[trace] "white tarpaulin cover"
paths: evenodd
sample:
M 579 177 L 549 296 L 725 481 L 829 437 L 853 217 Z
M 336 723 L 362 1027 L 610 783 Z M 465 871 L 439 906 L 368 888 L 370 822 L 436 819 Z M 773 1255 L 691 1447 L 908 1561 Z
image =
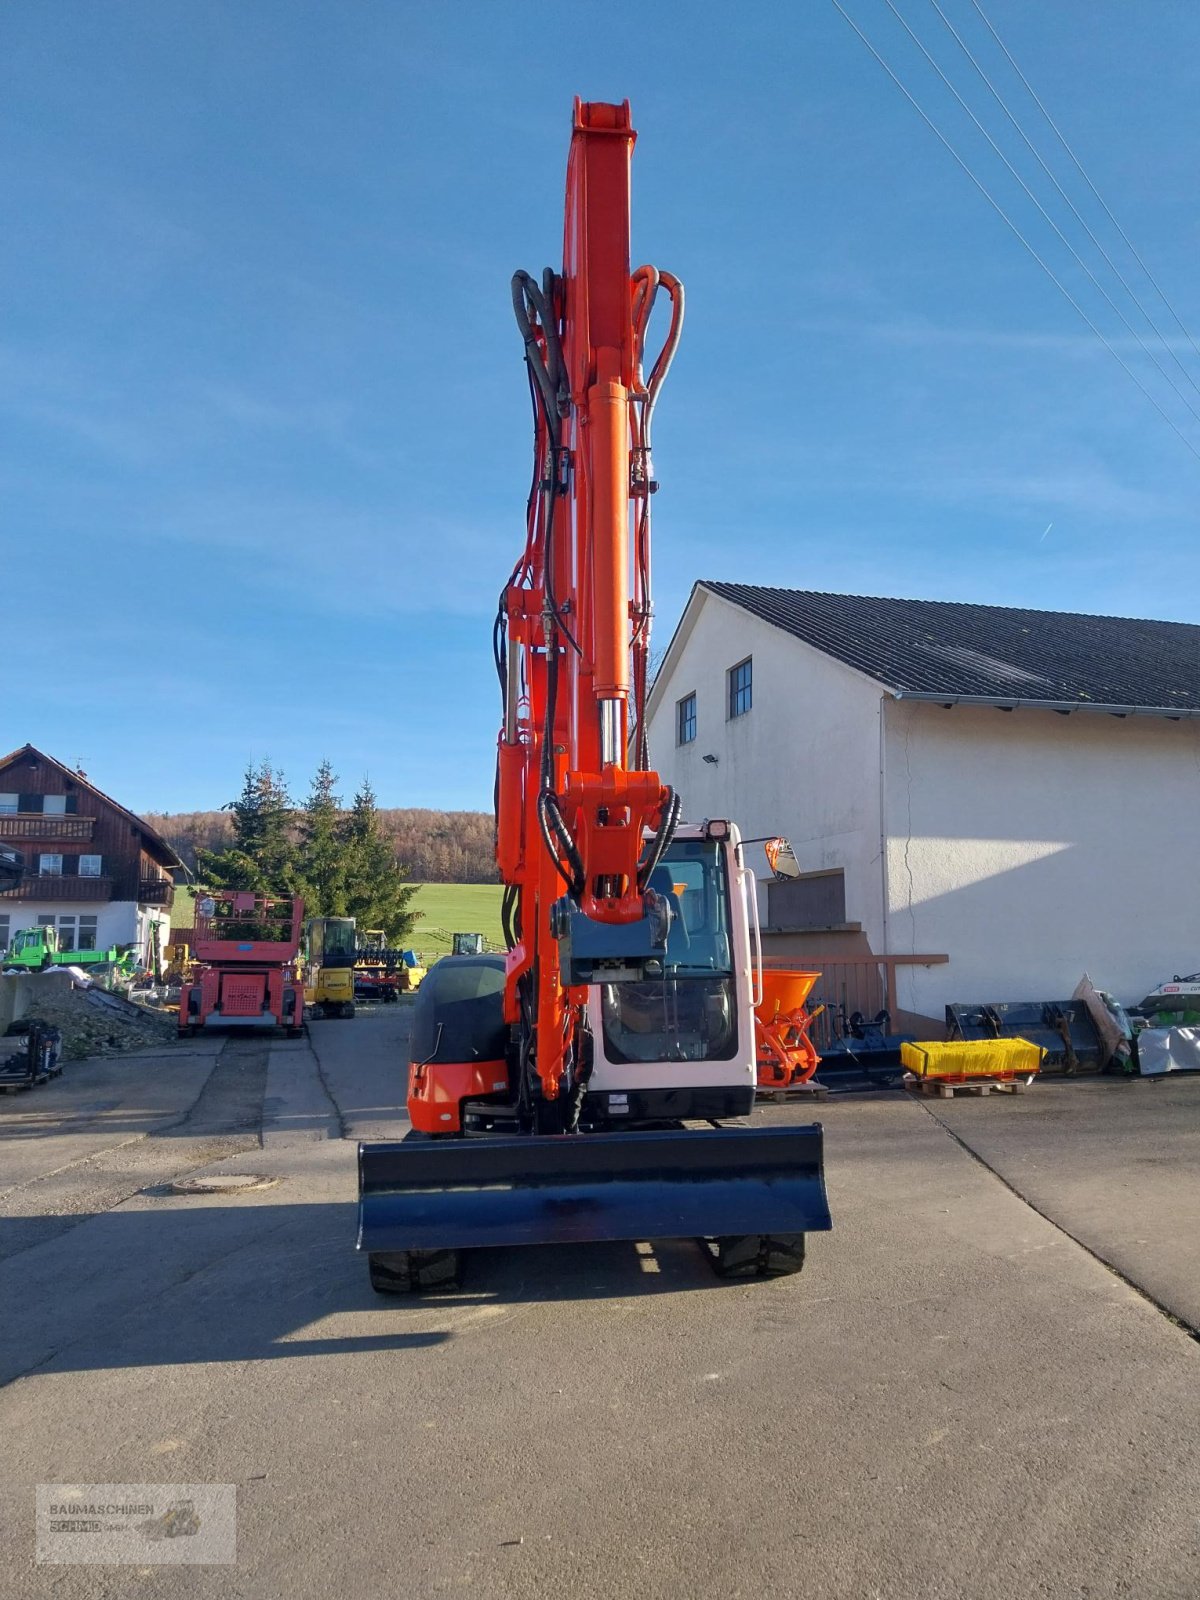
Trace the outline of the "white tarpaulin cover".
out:
M 1141 1075 L 1158 1075 L 1173 1071 L 1200 1071 L 1200 1026 L 1145 1029 L 1138 1036 L 1138 1056 Z

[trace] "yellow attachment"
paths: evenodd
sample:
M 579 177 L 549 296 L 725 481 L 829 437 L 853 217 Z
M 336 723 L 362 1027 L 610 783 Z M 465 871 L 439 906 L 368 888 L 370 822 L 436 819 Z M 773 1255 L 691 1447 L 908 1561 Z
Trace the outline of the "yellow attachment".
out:
M 1045 1053 L 1039 1046 L 1021 1038 L 1007 1038 L 992 1040 L 906 1043 L 901 1046 L 901 1063 L 910 1073 L 923 1078 L 957 1078 L 1025 1076 L 1038 1073 Z

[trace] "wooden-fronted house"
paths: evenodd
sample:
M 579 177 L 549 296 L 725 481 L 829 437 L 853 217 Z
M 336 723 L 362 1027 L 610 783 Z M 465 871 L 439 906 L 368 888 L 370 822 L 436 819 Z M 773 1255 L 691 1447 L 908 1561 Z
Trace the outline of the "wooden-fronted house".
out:
M 41 925 L 54 925 L 65 948 L 103 948 L 134 945 L 147 958 L 168 944 L 174 889 L 173 872 L 182 865 L 174 850 L 144 821 L 93 786 L 85 775 L 28 744 L 0 760 L 0 844 L 22 852 L 25 870 L 17 886 L 0 894 L 0 949 L 4 949 L 19 929 Z

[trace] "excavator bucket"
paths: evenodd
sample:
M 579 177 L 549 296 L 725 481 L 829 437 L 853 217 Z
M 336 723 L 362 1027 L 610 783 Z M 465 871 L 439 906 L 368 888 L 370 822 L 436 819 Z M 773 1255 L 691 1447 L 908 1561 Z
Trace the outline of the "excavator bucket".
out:
M 648 1132 L 415 1140 L 359 1145 L 359 1249 L 371 1253 L 457 1249 L 528 1244 L 802 1234 L 831 1228 L 823 1172 L 820 1124 L 759 1128 L 729 1127 Z

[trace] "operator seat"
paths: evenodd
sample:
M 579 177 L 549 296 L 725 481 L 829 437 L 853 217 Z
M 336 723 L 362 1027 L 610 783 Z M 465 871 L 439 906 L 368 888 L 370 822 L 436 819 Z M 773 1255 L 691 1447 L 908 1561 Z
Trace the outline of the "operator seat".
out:
M 682 905 L 669 868 L 661 864 L 653 871 L 647 887 L 667 900 L 671 913 L 671 920 L 668 936 L 668 953 L 678 958 L 678 953 L 690 946 L 690 938 L 683 915 Z

